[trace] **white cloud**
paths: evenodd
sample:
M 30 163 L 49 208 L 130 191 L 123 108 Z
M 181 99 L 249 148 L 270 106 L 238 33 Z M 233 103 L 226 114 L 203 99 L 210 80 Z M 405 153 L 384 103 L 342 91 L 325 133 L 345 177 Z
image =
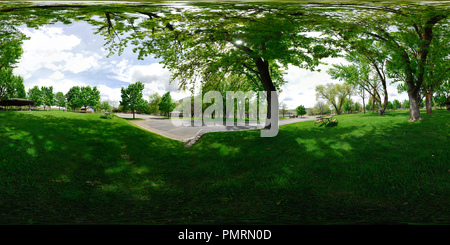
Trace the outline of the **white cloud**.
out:
M 81 39 L 73 35 L 64 35 L 63 32 L 64 32 L 62 28 L 54 27 L 48 27 L 44 26 L 37 30 L 33 29 L 23 29 L 22 32 L 26 35 L 32 38 L 23 42 L 23 43 L 29 50 L 33 50 L 33 53 L 37 53 L 39 55 L 50 55 L 56 52 L 60 52 L 65 50 L 69 50 L 81 43 Z
M 114 75 L 108 77 L 115 79 L 125 82 L 130 83 L 134 83 L 139 81 L 145 84 L 145 89 L 143 93 L 145 98 L 152 94 L 156 92 L 162 94 L 170 91 L 173 98 L 172 93 L 178 93 L 178 83 L 175 81 L 170 84 L 170 76 L 171 74 L 169 70 L 164 68 L 162 64 L 155 63 L 148 65 L 139 65 L 131 66 L 128 61 L 124 59 L 120 63 L 112 62 L 110 64 L 118 68 L 114 71 Z
M 124 59 L 122 59 L 118 64 L 116 60 L 113 60 L 104 65 L 104 69 L 110 69 L 112 74 L 107 77 L 109 78 L 125 82 L 130 82 L 129 70 L 132 66 L 130 65 L 128 60 Z
M 19 74 L 30 77 L 36 71 L 41 68 L 47 68 L 56 71 L 69 71 L 74 73 L 78 73 L 89 69 L 99 67 L 98 60 L 103 57 L 93 52 L 82 51 L 78 52 L 71 52 L 82 40 L 73 34 L 69 35 L 64 34 L 63 28 L 55 27 L 45 27 L 45 26 L 37 30 L 31 29 L 22 29 L 23 33 L 30 37 L 30 40 L 23 41 L 23 46 L 24 52 L 20 61 L 21 70 Z
M 54 79 L 57 80 L 62 79 L 64 76 L 64 74 L 59 71 L 54 72 L 51 76 L 49 76 L 50 79 Z
M 116 105 L 114 106 L 118 106 L 119 101 L 121 100 L 121 88 L 112 88 L 102 84 L 102 85 L 97 86 L 97 88 L 100 92 L 100 96 L 102 101 L 116 102 L 118 104 Z
M 85 71 L 91 68 L 98 68 L 99 66 L 98 60 L 102 58 L 100 55 L 94 53 L 86 52 L 84 54 L 80 53 L 76 53 L 76 54 L 71 53 L 69 56 L 66 60 L 66 64 L 62 67 L 62 70 L 66 71 L 70 71 L 74 73 L 79 73 L 83 71 Z

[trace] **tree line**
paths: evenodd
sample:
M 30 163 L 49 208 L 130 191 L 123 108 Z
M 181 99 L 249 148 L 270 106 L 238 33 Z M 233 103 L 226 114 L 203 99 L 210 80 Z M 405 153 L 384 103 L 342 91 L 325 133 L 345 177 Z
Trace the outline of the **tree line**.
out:
M 48 105 L 48 107 L 54 106 L 71 108 L 73 110 L 79 108 L 91 106 L 95 107 L 99 109 L 108 109 L 109 105 L 105 102 L 100 104 L 100 92 L 96 86 L 92 87 L 88 85 L 86 86 L 72 86 L 66 94 L 61 92 L 53 93 L 53 87 L 39 86 L 35 85 L 34 87 L 29 89 L 27 94 L 27 98 L 34 101 L 36 106 L 44 106 L 44 111 Z
M 448 4 L 443 2 L 430 4 L 404 3 L 397 5 L 382 2 L 360 3 L 342 3 L 326 2 L 303 4 L 282 3 L 272 2 L 268 4 L 246 3 L 201 3 L 182 5 L 160 5 L 156 3 L 101 5 L 70 4 L 37 6 L 27 3 L 7 3 L 0 11 L 0 20 L 13 20 L 15 25 L 25 24 L 31 27 L 55 23 L 55 20 L 69 24 L 73 21 L 86 21 L 97 29 L 96 33 L 104 36 L 110 55 L 122 53 L 125 47 L 131 45 L 140 60 L 150 55 L 159 59 L 172 73 L 171 80 L 178 80 L 181 89 L 191 89 L 198 81 L 204 85 L 219 86 L 229 77 L 238 76 L 253 89 L 267 91 L 267 116 L 271 117 L 271 91 L 281 91 L 282 85 L 286 83 L 283 76 L 289 65 L 314 71 L 324 58 L 345 56 L 354 67 L 336 67 L 336 79 L 341 79 L 367 93 L 378 106 L 379 114 L 383 115 L 388 105 L 387 85 L 390 81 L 397 82 L 399 91 L 407 91 L 411 121 L 423 119 L 419 111 L 421 94 L 425 97 L 426 113 L 431 113 L 431 100 L 438 92 L 446 97 L 446 103 L 450 103 L 447 90 L 442 85 L 449 80 L 448 41 L 450 36 Z M 332 107 L 340 113 L 345 100 L 336 100 Z M 12 27 L 5 31 L 15 34 Z M 312 36 L 308 33 L 320 33 L 320 36 Z

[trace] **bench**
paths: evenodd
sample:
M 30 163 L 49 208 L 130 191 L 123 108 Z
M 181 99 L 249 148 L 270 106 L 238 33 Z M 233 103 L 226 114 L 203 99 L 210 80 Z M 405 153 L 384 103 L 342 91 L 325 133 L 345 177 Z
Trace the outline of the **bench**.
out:
M 319 123 L 323 123 L 319 126 L 324 126 L 322 125 L 328 126 L 337 125 L 337 119 L 330 120 L 332 119 L 332 116 L 328 116 L 330 117 L 317 117 L 318 119 L 315 123 L 315 125 Z
M 320 127 L 325 123 L 323 119 L 324 118 L 319 118 L 319 120 L 317 120 L 314 124 L 314 126 L 318 124 L 319 123 L 323 123 L 319 125 L 321 126 L 318 127 Z
M 337 123 L 337 119 L 333 119 L 333 120 L 329 122 L 326 126 L 337 126 L 338 122 Z

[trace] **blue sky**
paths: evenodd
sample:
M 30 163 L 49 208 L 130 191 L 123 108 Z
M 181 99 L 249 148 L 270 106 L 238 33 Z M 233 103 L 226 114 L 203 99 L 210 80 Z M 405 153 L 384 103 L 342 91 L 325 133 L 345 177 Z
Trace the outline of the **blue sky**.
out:
M 102 36 L 94 34 L 94 28 L 85 22 L 76 22 L 68 26 L 60 23 L 41 27 L 37 30 L 24 27 L 19 29 L 32 39 L 24 41 L 23 47 L 24 51 L 15 73 L 24 77 L 24 83 L 26 91 L 36 85 L 41 86 L 53 86 L 55 93 L 60 91 L 65 93 L 73 86 L 97 86 L 101 93 L 101 100 L 105 100 L 117 106 L 120 100 L 120 87 L 139 81 L 145 83 L 144 98 L 148 100 L 148 96 L 156 92 L 160 94 L 170 91 L 173 99 L 180 99 L 188 96 L 190 92 L 179 92 L 177 83 L 169 84 L 170 71 L 166 69 L 154 59 L 149 57 L 142 61 L 137 59 L 137 54 L 132 53 L 132 47 L 127 48 L 121 56 L 115 55 L 107 58 L 108 52 L 103 46 L 105 42 Z M 288 73 L 284 78 L 289 82 L 282 87 L 282 92 L 279 96 L 279 101 L 285 102 L 290 109 L 302 104 L 306 107 L 313 107 L 316 102 L 314 89 L 316 85 L 332 82 L 340 82 L 332 80 L 326 72 L 329 66 L 321 66 L 322 72 L 312 72 L 294 67 L 289 67 Z M 398 94 L 394 84 L 388 88 L 390 101 L 407 99 L 406 93 Z M 344 59 L 329 59 L 325 62 L 337 63 L 344 62 Z M 361 98 L 354 96 L 353 100 L 362 102 Z

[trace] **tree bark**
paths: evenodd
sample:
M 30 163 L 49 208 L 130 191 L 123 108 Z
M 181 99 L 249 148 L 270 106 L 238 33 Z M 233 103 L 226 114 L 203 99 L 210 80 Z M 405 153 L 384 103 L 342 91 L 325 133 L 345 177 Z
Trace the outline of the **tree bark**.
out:
M 419 60 L 418 65 L 418 71 L 417 80 L 415 84 L 412 73 L 410 69 L 406 70 L 409 72 L 407 80 L 408 89 L 408 93 L 410 100 L 410 121 L 423 120 L 423 118 L 420 114 L 419 107 L 419 90 L 422 85 L 424 78 L 425 70 L 425 66 L 430 45 L 433 38 L 433 29 L 432 29 L 437 22 L 446 17 L 445 15 L 439 15 L 439 14 L 432 17 L 427 21 L 422 33 L 418 33 L 421 40 L 422 40 L 422 44 L 419 48 L 418 56 Z
M 419 93 L 415 90 L 408 90 L 409 101 L 410 111 L 410 117 L 409 121 L 423 120 L 423 118 L 420 114 L 419 107 Z
M 388 101 L 388 96 L 387 91 L 385 86 L 384 95 L 384 101 L 382 106 L 380 101 L 379 103 L 380 105 L 379 113 L 378 115 L 380 116 L 384 115 L 385 112 L 387 107 Z
M 272 115 L 272 105 L 271 106 L 272 98 L 272 91 L 276 91 L 276 89 L 271 78 L 269 68 L 269 64 L 267 60 L 263 60 L 262 58 L 255 58 L 256 67 L 257 67 L 260 77 L 261 82 L 265 92 L 266 90 L 266 97 L 268 105 L 267 106 L 267 117 L 266 122 L 265 129 L 271 129 L 271 125 L 269 120 L 267 119 L 272 119 L 272 116 L 276 116 L 277 117 L 277 115 Z M 278 118 L 273 118 L 275 119 L 273 120 L 278 120 Z
M 364 96 L 362 97 L 363 101 L 363 105 L 364 115 L 366 113 L 365 104 L 365 100 Z
M 425 96 L 426 100 L 426 114 L 432 114 L 432 93 L 433 93 L 432 89 L 427 89 Z

